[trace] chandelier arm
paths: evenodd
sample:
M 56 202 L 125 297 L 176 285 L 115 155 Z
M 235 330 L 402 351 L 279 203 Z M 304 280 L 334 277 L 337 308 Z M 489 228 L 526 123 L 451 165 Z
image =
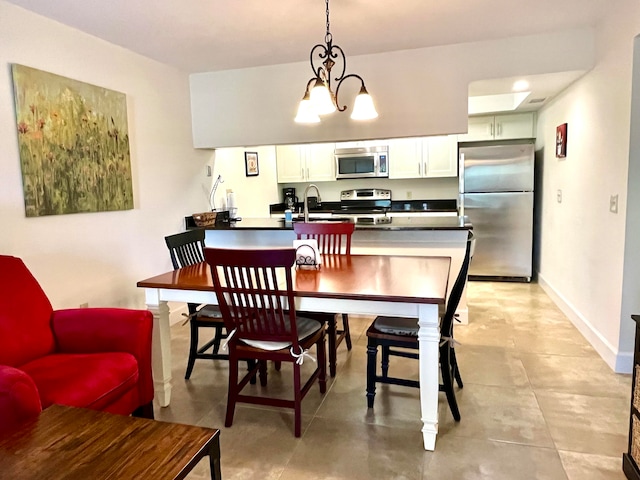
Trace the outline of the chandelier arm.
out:
M 328 80 L 329 84 L 330 82 L 329 72 L 327 72 L 323 61 L 318 67 L 314 63 L 314 55 L 318 49 L 317 58 L 321 60 L 329 57 L 329 52 L 324 44 L 317 44 L 311 49 L 310 56 L 310 64 L 313 72 L 316 78 L 321 80 L 326 83 Z
M 341 47 L 337 45 L 333 45 L 332 48 L 332 52 L 334 48 L 335 49 L 338 50 L 342 58 L 342 70 L 339 76 L 335 77 L 335 82 L 340 82 L 344 77 L 344 75 L 346 71 L 346 57 Z M 338 54 L 332 54 L 332 58 L 337 58 Z
M 306 86 L 305 92 L 305 96 L 309 95 L 313 84 L 314 84 L 317 78 L 316 77 L 312 77 L 308 82 Z
M 340 106 L 338 99 L 339 90 L 341 85 L 343 81 L 351 77 L 353 77 L 359 79 L 361 83 L 361 86 L 364 87 L 365 86 L 364 81 L 360 75 L 356 74 L 350 74 L 345 76 L 340 79 L 337 85 L 335 96 L 335 101 L 338 111 L 342 112 L 346 110 L 347 106 Z
M 328 51 L 326 45 L 322 44 L 317 44 L 311 49 L 310 56 L 310 61 L 312 68 L 315 72 L 315 69 L 313 65 L 314 64 L 313 60 L 316 49 L 320 49 L 321 51 L 318 55 L 319 58 L 322 59 L 326 58 L 328 55 Z

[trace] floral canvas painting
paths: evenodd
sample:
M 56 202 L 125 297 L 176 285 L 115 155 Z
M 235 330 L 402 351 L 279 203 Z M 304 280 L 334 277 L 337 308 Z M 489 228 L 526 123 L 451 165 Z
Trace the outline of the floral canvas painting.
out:
M 125 210 L 134 208 L 126 102 L 125 94 L 28 67 L 14 64 L 12 69 L 20 160 L 22 173 L 26 217 L 32 217 L 87 212 Z

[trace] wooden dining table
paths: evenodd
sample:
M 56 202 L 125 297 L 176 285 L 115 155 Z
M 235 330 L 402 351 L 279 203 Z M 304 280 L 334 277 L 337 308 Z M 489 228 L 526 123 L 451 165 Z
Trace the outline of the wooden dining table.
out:
M 439 344 L 440 340 L 439 323 L 440 313 L 445 305 L 451 259 L 446 257 L 367 255 L 322 255 L 320 267 L 293 268 L 293 284 L 297 310 L 354 314 L 394 316 L 416 318 L 419 326 L 420 403 L 424 446 L 425 450 L 434 450 L 438 426 Z M 145 289 L 146 304 L 154 316 L 153 345 L 153 374 L 156 399 L 161 406 L 169 406 L 171 394 L 171 359 L 169 310 L 167 302 L 185 302 L 205 304 L 217 304 L 209 266 L 204 262 L 172 271 L 140 281 L 137 286 Z M 363 392 L 363 405 L 366 404 Z

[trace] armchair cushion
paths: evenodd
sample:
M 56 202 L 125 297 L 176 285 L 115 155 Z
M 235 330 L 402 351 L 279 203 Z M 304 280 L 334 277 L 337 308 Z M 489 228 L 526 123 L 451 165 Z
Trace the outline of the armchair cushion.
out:
M 60 404 L 102 410 L 131 390 L 136 388 L 138 377 L 138 365 L 134 356 L 130 354 L 121 352 L 82 354 L 55 354 L 42 357 L 19 367 L 34 380 L 39 392 L 42 407 L 46 408 L 52 404 Z

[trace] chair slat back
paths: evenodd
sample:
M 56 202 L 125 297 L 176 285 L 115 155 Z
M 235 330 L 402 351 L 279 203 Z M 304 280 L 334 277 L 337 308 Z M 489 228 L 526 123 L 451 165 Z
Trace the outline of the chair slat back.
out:
M 454 317 L 456 311 L 462 296 L 464 289 L 475 242 L 475 239 L 472 231 L 469 231 L 468 237 L 466 245 L 465 256 L 460 270 L 453 285 L 442 321 L 441 328 L 442 335 L 450 336 L 452 329 Z
M 295 249 L 250 250 L 205 248 L 204 255 L 211 268 L 213 284 L 225 324 L 228 331 L 236 330 L 235 336 L 249 340 L 278 341 L 291 343 L 296 350 L 298 345 L 295 321 L 295 308 L 289 308 L 294 302 L 291 269 L 295 260 Z M 281 287 L 284 278 L 286 287 Z
M 350 222 L 313 222 L 307 223 L 299 222 L 294 224 L 294 231 L 299 239 L 316 239 L 317 241 L 319 250 L 321 254 L 344 254 L 349 255 L 351 250 L 351 237 L 355 228 L 355 224 Z
M 204 246 L 205 231 L 201 229 L 190 230 L 177 234 L 165 237 L 165 240 L 170 252 L 171 259 L 174 269 L 177 269 L 205 261 L 203 250 L 204 251 Z

